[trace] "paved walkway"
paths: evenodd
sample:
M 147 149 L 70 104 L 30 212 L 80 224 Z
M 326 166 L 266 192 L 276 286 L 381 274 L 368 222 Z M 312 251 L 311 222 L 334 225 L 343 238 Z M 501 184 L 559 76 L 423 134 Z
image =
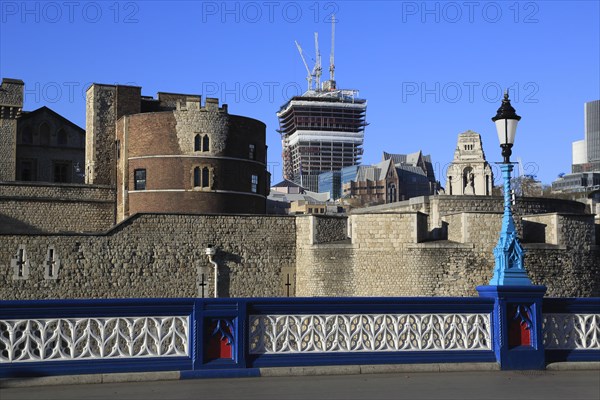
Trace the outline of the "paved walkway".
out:
M 586 371 L 523 371 L 443 372 L 411 372 L 390 374 L 319 376 L 270 377 L 223 379 L 204 379 L 77 385 L 64 385 L 0 389 L 0 399 L 5 400 L 42 399 L 79 400 L 108 399 L 112 400 L 123 399 L 139 400 L 163 399 L 325 399 L 502 399 L 550 400 L 555 399 L 600 399 L 600 370 Z

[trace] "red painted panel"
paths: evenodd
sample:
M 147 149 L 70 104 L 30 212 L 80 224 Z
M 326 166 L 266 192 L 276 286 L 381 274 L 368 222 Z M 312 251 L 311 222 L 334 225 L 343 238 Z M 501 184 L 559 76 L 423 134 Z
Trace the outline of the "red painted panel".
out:
M 217 332 L 213 335 L 217 325 L 217 322 L 213 322 L 206 325 L 206 329 L 204 337 L 206 338 L 205 343 L 205 362 L 220 359 L 232 359 L 232 346 L 228 342 L 226 337 L 222 336 L 221 332 Z M 222 322 L 221 325 L 221 329 L 226 330 L 227 333 L 232 334 L 231 329 Z
M 508 344 L 510 348 L 521 346 L 531 346 L 531 335 L 530 330 L 525 322 L 518 316 L 516 316 L 517 306 L 509 306 L 507 311 L 508 311 L 509 326 L 508 333 Z

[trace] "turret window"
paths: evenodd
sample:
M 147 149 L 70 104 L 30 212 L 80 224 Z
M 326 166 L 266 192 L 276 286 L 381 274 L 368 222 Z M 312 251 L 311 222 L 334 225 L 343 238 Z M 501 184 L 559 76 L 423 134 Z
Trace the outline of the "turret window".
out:
M 210 139 L 208 135 L 204 135 L 197 134 L 194 138 L 194 151 L 199 151 L 206 152 L 210 151 Z
M 253 175 L 255 174 L 251 175 L 251 192 L 254 193 L 258 193 L 258 175 Z
M 202 187 L 204 188 L 208 188 L 210 185 L 210 172 L 207 166 L 202 169 Z
M 193 188 L 211 188 L 211 182 L 212 168 L 206 167 L 202 167 L 198 166 L 193 168 Z
M 136 169 L 134 172 L 134 190 L 146 190 L 146 169 Z

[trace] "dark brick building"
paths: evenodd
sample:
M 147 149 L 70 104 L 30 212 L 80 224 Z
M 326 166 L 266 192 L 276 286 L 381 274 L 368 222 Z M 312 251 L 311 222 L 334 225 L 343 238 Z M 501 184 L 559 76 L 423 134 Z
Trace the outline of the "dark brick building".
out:
M 0 87 L 0 181 L 10 182 L 18 181 L 62 183 L 83 183 L 83 176 L 85 160 L 85 131 L 81 128 L 52 110 L 45 106 L 29 112 L 23 111 L 24 93 L 24 81 L 16 79 L 3 78 Z
M 45 106 L 31 112 L 23 112 L 17 122 L 16 171 L 16 181 L 33 181 L 63 183 L 83 183 L 85 159 L 85 131 L 81 128 L 52 110 Z

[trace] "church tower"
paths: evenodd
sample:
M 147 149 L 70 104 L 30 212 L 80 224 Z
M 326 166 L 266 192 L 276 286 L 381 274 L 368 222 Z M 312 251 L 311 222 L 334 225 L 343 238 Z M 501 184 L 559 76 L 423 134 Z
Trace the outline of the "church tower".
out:
M 454 159 L 447 171 L 447 178 L 445 192 L 449 195 L 472 195 L 491 196 L 493 185 L 493 174 L 490 165 L 486 160 L 482 145 L 481 138 L 479 134 L 469 130 L 463 133 L 459 134 L 457 147 L 455 151 Z

